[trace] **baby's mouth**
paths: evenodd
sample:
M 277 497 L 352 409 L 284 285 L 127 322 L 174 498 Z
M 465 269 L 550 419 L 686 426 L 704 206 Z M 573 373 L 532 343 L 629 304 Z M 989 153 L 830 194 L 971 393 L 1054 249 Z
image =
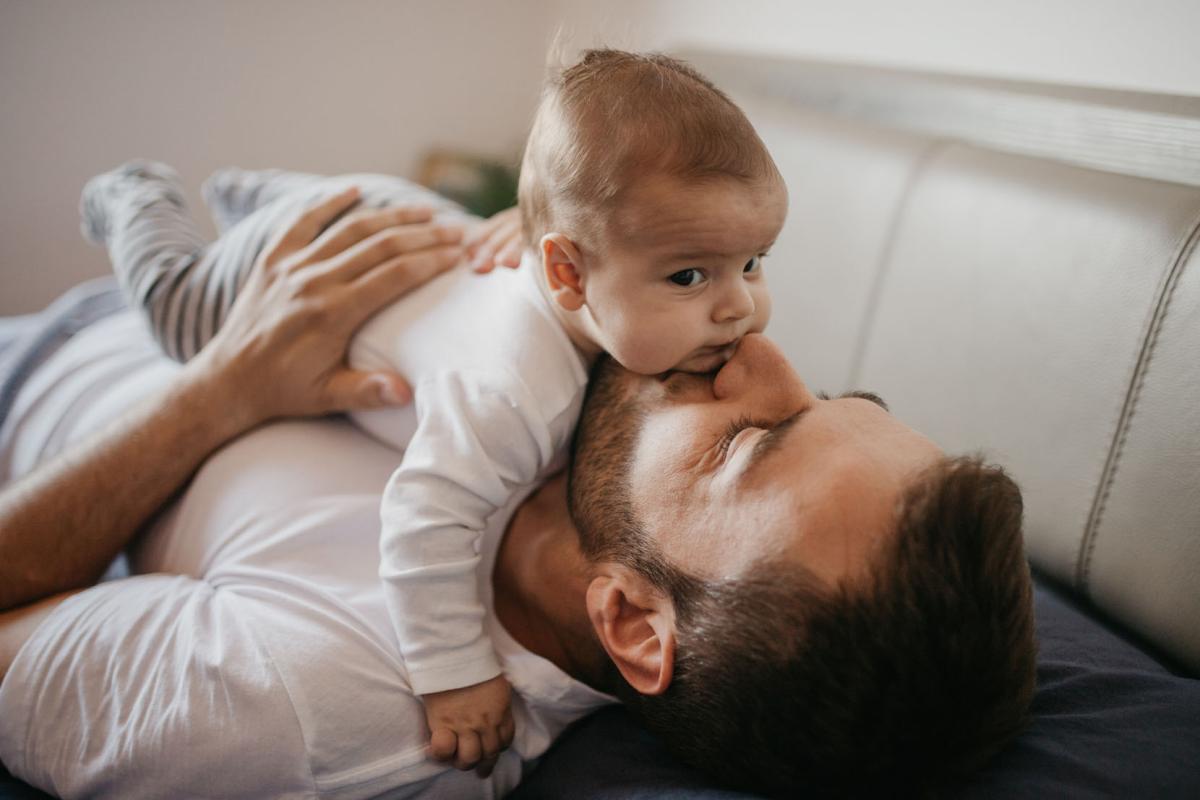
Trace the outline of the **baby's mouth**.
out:
M 680 368 L 690 372 L 706 373 L 714 371 L 729 361 L 736 349 L 737 344 L 736 340 L 725 344 L 702 347 L 693 352 L 692 357 L 682 364 Z

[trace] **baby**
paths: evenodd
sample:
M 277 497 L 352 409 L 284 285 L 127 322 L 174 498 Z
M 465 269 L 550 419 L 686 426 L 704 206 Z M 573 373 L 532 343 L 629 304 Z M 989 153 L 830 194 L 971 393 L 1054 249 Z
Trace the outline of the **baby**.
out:
M 461 269 L 445 274 L 373 318 L 356 337 L 349 354 L 352 367 L 395 370 L 414 383 L 412 408 L 355 414 L 357 424 L 406 452 L 383 493 L 380 572 L 391 619 L 413 691 L 424 700 L 433 757 L 467 767 L 507 746 L 513 737 L 510 690 L 491 642 L 505 632 L 489 619 L 490 576 L 479 572 L 493 543 L 480 541 L 487 520 L 562 466 L 578 415 L 590 363 L 603 351 L 635 373 L 709 372 L 723 365 L 746 333 L 763 331 L 771 311 L 761 263 L 783 225 L 788 195 L 772 159 L 745 116 L 728 98 L 688 65 L 664 56 L 595 49 L 548 81 L 529 136 L 520 177 L 519 208 L 527 249 L 519 269 L 479 277 Z M 190 358 L 219 327 L 238 287 L 267 238 L 297 208 L 347 185 L 358 185 L 365 204 L 434 203 L 443 218 L 467 218 L 444 201 L 398 179 L 370 176 L 330 179 L 287 173 L 220 172 L 205 193 L 218 218 L 231 226 L 219 241 L 205 248 L 186 217 L 173 173 L 145 163 L 97 177 L 84 191 L 85 230 L 108 245 L 115 269 L 169 355 Z

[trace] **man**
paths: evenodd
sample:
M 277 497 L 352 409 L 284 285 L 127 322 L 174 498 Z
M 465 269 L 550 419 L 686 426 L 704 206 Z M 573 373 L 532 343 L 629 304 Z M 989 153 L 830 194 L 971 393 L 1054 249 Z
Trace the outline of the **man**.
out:
M 0 618 L 0 755 L 16 774 L 64 796 L 370 796 L 381 794 L 464 797 L 507 791 L 565 725 L 617 693 L 682 757 L 735 784 L 782 795 L 804 783 L 845 787 L 898 777 L 923 782 L 975 766 L 1021 725 L 1032 689 L 1033 659 L 1028 577 L 1021 555 L 1019 494 L 1003 475 L 973 462 L 951 462 L 867 395 L 825 399 L 811 394 L 768 340 L 750 336 L 717 375 L 638 378 L 605 361 L 598 369 L 579 432 L 569 493 L 562 475 L 492 520 L 507 531 L 494 554 L 489 621 L 516 694 L 517 735 L 511 752 L 481 741 L 482 775 L 453 771 L 424 758 L 419 712 L 388 630 L 377 579 L 375 502 L 394 457 L 344 423 L 332 420 L 269 425 L 231 443 L 206 463 L 183 495 L 136 544 L 134 563 L 143 574 L 24 606 Z M 337 368 L 350 331 L 405 283 L 379 264 L 349 263 L 356 244 L 375 236 L 401 236 L 376 216 L 339 224 L 313 237 L 341 208 L 327 207 L 310 214 L 270 253 L 217 341 L 176 375 L 138 349 L 139 334 L 119 319 L 65 356 L 124 373 L 126 381 L 88 395 L 113 418 L 132 394 L 151 393 L 153 401 L 0 496 L 0 560 L 7 607 L 90 581 L 210 451 L 265 419 L 379 403 L 380 384 L 399 392 L 394 376 L 348 375 Z M 296 304 L 318 297 L 325 337 L 297 334 Z M 428 273 L 447 265 L 458 253 L 444 245 L 413 249 Z
M 585 562 L 593 568 L 586 601 L 593 628 L 622 679 L 613 684 L 622 698 L 677 755 L 729 783 L 774 795 L 795 794 L 801 786 L 840 792 L 881 787 L 890 795 L 970 773 L 1020 728 L 1034 688 L 1034 650 L 1029 578 L 1022 551 L 1020 491 L 1002 472 L 971 459 L 947 459 L 924 437 L 889 415 L 880 397 L 857 391 L 835 399 L 813 395 L 769 339 L 747 336 L 731 360 L 712 378 L 677 373 L 662 381 L 637 376 L 605 363 L 593 378 L 576 442 L 569 495 Z

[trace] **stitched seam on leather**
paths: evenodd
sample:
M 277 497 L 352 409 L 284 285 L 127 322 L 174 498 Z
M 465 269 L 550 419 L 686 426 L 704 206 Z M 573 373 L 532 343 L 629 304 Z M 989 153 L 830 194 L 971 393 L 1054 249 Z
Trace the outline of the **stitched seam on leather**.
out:
M 858 385 L 866 356 L 868 344 L 873 334 L 878 309 L 900 229 L 919 179 L 935 156 L 945 150 L 952 140 L 938 139 L 928 144 L 915 160 L 901 190 L 898 201 L 890 219 L 884 241 L 875 268 L 867 300 L 858 329 L 858 336 L 851 355 L 847 389 Z
M 1137 403 L 1148 372 L 1155 346 L 1166 318 L 1171 300 L 1188 260 L 1200 241 L 1200 217 L 1196 217 L 1176 250 L 1170 267 L 1157 294 L 1157 301 L 1146 329 L 1102 473 L 1100 482 L 1089 513 L 1078 555 L 1075 573 L 1075 587 L 1083 593 L 1087 594 L 1090 569 L 1098 532 L 1112 487 Z

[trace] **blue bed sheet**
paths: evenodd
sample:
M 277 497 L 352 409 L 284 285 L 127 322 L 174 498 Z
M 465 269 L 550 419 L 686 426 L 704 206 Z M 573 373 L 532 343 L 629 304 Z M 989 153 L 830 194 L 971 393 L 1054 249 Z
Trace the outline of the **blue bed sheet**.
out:
M 1030 727 L 969 782 L 948 793 L 950 797 L 978 800 L 1029 797 L 1110 798 L 1119 797 L 1200 798 L 1200 680 L 1179 676 L 1134 645 L 1104 627 L 1039 579 L 1035 589 L 1035 610 L 1039 642 L 1037 690 Z M 711 788 L 702 776 L 681 766 L 622 709 L 612 707 L 587 718 L 563 736 L 513 796 L 517 800 L 577 797 L 598 800 L 639 800 L 655 798 L 726 800 L 752 796 Z

